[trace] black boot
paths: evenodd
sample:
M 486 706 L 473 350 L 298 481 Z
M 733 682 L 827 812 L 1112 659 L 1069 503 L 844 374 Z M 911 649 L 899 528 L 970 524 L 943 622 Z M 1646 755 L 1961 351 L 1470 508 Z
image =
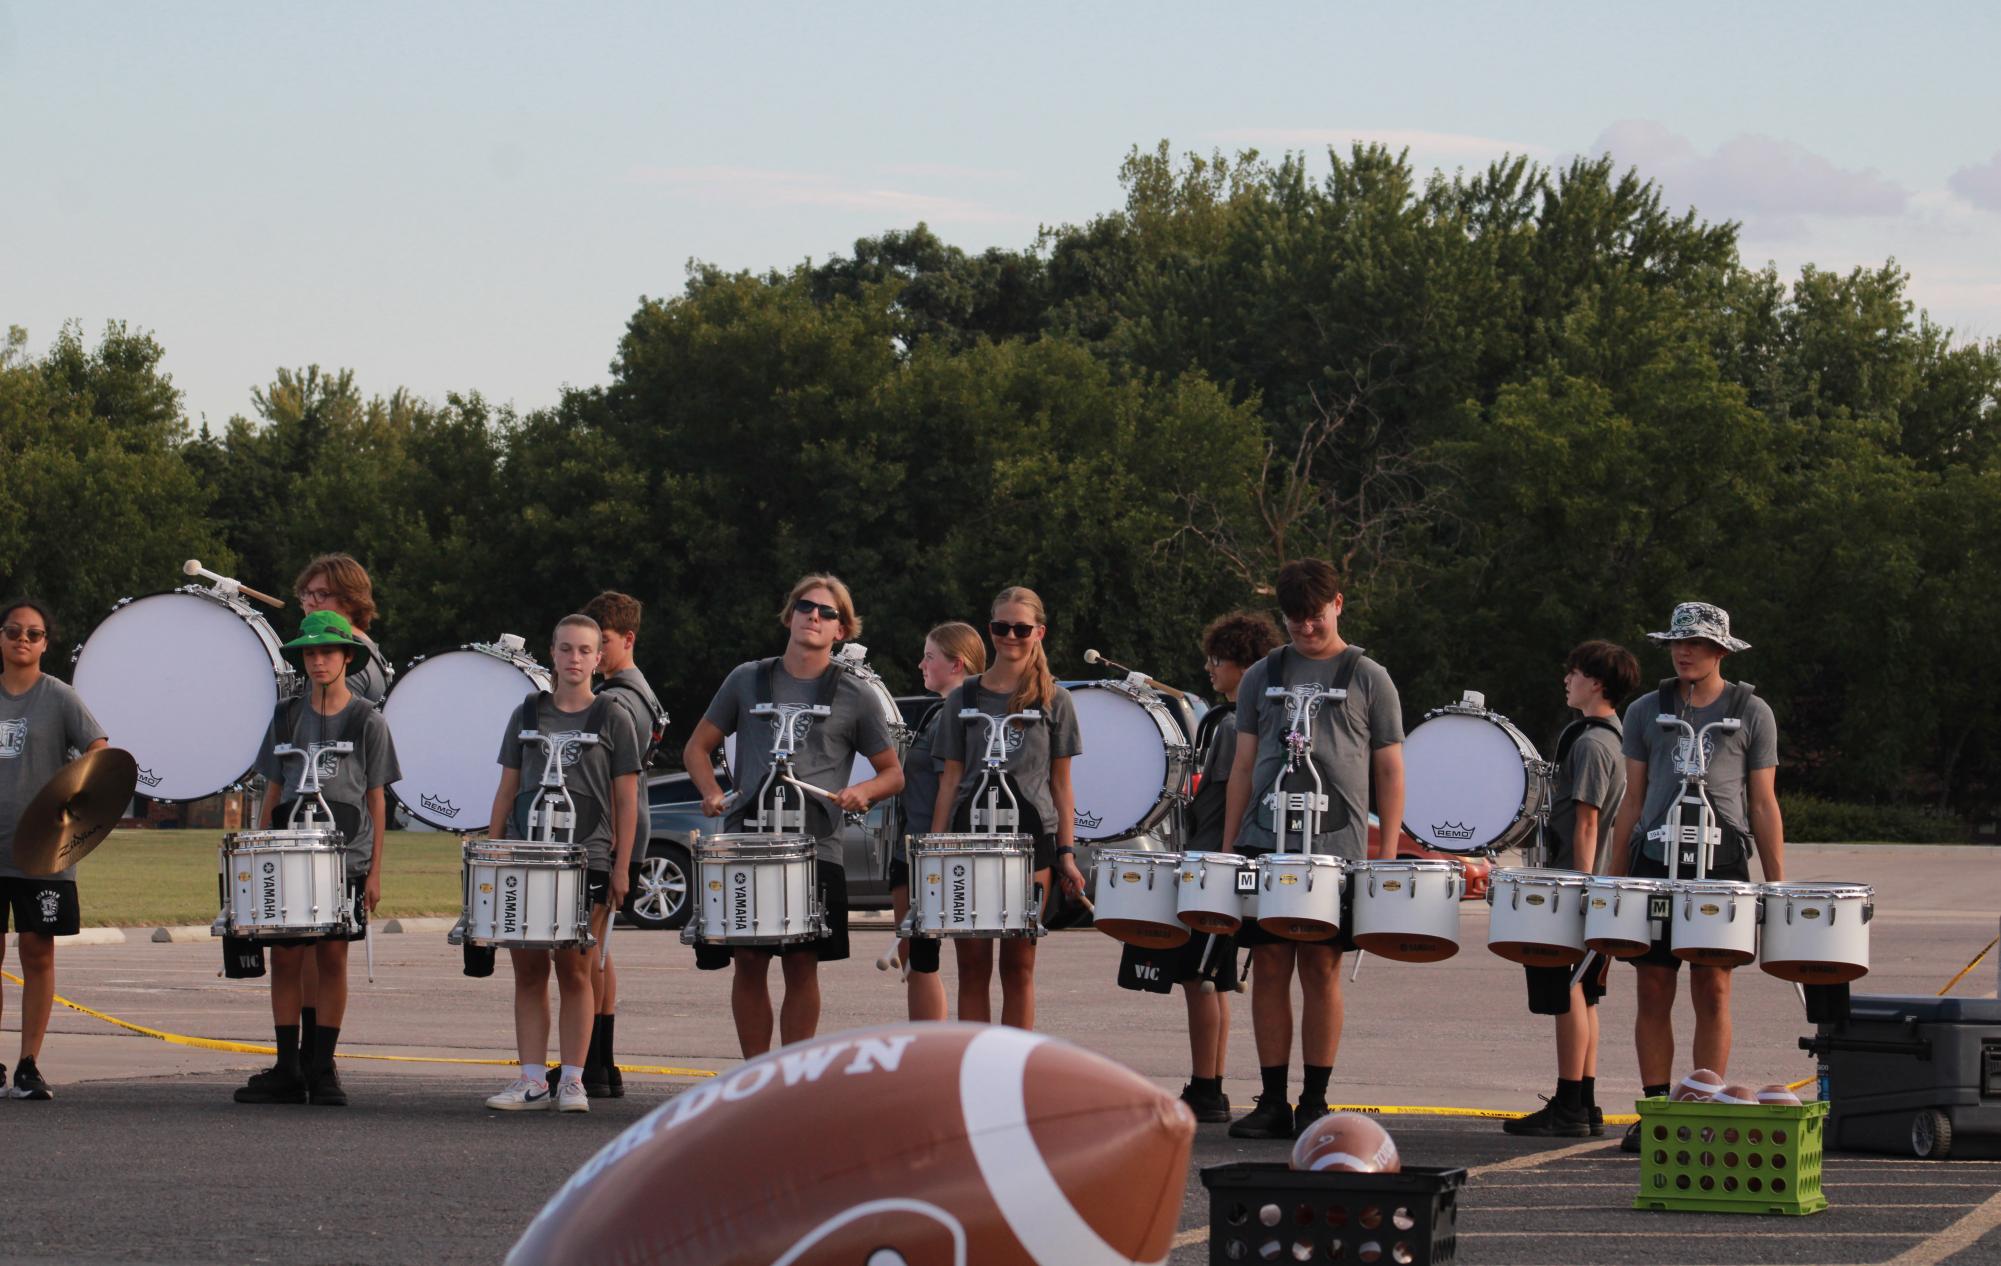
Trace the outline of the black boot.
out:
M 320 1106 L 347 1106 L 348 1099 L 338 1077 L 334 1058 L 338 1040 L 339 1028 L 319 1027 L 317 1031 L 314 1063 L 310 1065 L 306 1080 L 310 1103 Z

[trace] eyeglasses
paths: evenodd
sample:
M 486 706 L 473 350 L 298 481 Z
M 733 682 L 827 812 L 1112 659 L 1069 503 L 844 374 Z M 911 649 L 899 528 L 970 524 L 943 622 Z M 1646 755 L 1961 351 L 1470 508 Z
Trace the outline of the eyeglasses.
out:
M 0 627 L 0 633 L 10 640 L 25 641 L 30 644 L 41 643 L 47 636 L 47 629 L 11 623 Z
M 297 591 L 295 595 L 302 603 L 307 602 L 322 604 L 329 602 L 335 595 L 333 591 L 323 588 Z
M 989 630 L 995 638 L 1011 638 L 1025 640 L 1031 637 L 1039 626 L 1027 623 L 1013 623 L 997 620 L 989 622 Z
M 841 613 L 837 607 L 814 602 L 808 599 L 802 598 L 794 601 L 793 610 L 796 614 L 805 615 L 817 613 L 823 621 L 838 621 L 841 617 Z

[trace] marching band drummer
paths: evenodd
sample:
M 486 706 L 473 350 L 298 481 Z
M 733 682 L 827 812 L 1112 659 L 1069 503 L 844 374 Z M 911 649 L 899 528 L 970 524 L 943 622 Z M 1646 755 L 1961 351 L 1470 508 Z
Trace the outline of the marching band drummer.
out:
M 1649 640 L 1669 644 L 1674 675 L 1629 705 L 1622 736 L 1628 786 L 1612 832 L 1615 843 L 1605 873 L 1666 879 L 1669 868 L 1664 842 L 1651 836 L 1663 826 L 1680 789 L 1679 761 L 1687 759 L 1686 737 L 1661 731 L 1656 718 L 1664 713 L 1680 717 L 1699 734 L 1705 725 L 1734 716 L 1743 722 L 1742 730 L 1710 736 L 1706 788 L 1723 833 L 1706 877 L 1748 883 L 1750 844 L 1754 841 L 1765 883 L 1784 880 L 1784 826 L 1776 791 L 1777 727 L 1771 707 L 1747 683 L 1726 681 L 1721 672 L 1726 655 L 1751 649 L 1749 644 L 1731 636 L 1728 612 L 1708 603 L 1684 602 L 1673 610 L 1669 631 L 1648 633 Z M 1673 1009 L 1682 961 L 1673 954 L 1667 928 L 1661 940 L 1632 961 L 1636 970 L 1635 1044 L 1646 1097 L 1667 1095 L 1674 1057 Z M 1730 968 L 1690 964 L 1691 999 L 1695 1013 L 1694 1065 L 1726 1074 L 1732 1041 Z M 1634 1123 L 1622 1140 L 1623 1151 L 1640 1151 L 1639 1127 Z M 1692 849 L 1679 866 L 1683 878 L 1694 878 Z
M 629 866 L 637 812 L 641 746 L 626 710 L 596 696 L 590 682 L 601 660 L 602 632 L 592 617 L 574 613 L 559 620 L 552 635 L 551 660 L 557 683 L 553 693 L 539 693 L 511 714 L 498 759 L 503 769 L 490 814 L 489 836 L 494 839 L 531 840 L 529 817 L 552 746 L 572 806 L 572 842 L 586 849 L 586 888 L 592 934 L 602 941 L 612 913 L 622 905 L 629 885 Z M 577 946 L 557 950 L 509 948 L 515 984 L 513 1003 L 519 1074 L 515 1081 L 485 1101 L 488 1108 L 511 1111 L 554 1108 L 563 1112 L 589 1112 L 583 1077 L 596 1011 L 592 994 L 593 947 Z M 558 1042 L 561 1070 L 552 1090 L 545 1067 L 550 1025 L 548 985 L 553 963 L 560 999 Z M 550 745 L 523 743 L 523 730 L 539 732 Z
M 818 887 L 829 926 L 825 937 L 776 947 L 786 988 L 776 1024 L 781 1043 L 790 1044 L 814 1036 L 821 1011 L 818 964 L 849 957 L 847 887 L 840 843 L 841 812 L 864 812 L 873 803 L 902 791 L 903 775 L 888 726 L 858 680 L 831 662 L 835 643 L 857 637 L 862 626 L 847 586 L 832 574 L 808 574 L 795 583 L 778 615 L 789 636 L 782 656 L 739 664 L 725 679 L 683 750 L 684 763 L 709 817 L 725 816 L 725 833 L 744 832 L 777 746 L 779 717 L 752 714 L 755 707 L 769 703 L 829 707 L 826 717 L 802 713 L 792 718 L 793 774 L 801 781 L 829 792 L 832 803 L 810 794 L 804 799 L 807 830 L 816 838 Z M 696 945 L 697 967 L 712 971 L 733 963 L 731 1002 L 740 1048 L 747 1059 L 771 1049 L 774 1021 L 768 980 L 773 947 Z M 713 771 L 713 755 L 729 734 L 736 734 L 735 804 L 728 804 Z M 866 756 L 876 776 L 853 786 L 847 786 L 856 753 Z
M 1285 763 L 1290 703 L 1264 697 L 1270 686 L 1346 688 L 1346 700 L 1322 703 L 1313 726 L 1311 756 L 1330 804 L 1306 848 L 1353 862 L 1365 859 L 1371 783 L 1379 816 L 1385 827 L 1377 852 L 1393 858 L 1404 806 L 1402 713 L 1398 693 L 1386 669 L 1341 638 L 1337 623 L 1345 605 L 1337 571 L 1322 559 L 1286 562 L 1278 573 L 1275 590 L 1290 641 L 1242 675 L 1235 718 L 1237 739 L 1224 822 L 1223 849 L 1263 855 L 1277 846 L 1270 793 Z M 1252 1019 L 1263 1087 L 1254 1110 L 1230 1126 L 1232 1137 L 1289 1138 L 1328 1112 L 1325 1097 L 1345 1018 L 1338 964 L 1352 930 L 1344 926 L 1329 942 L 1307 943 L 1282 939 L 1247 921 L 1237 938 L 1252 954 Z M 1292 1037 L 1291 982 L 1296 969 L 1302 986 L 1301 1037 L 1303 1086 L 1296 1114 L 1286 1095 Z
M 665 731 L 667 715 L 633 657 L 643 609 L 638 599 L 616 591 L 604 591 L 587 603 L 582 612 L 598 622 L 603 638 L 598 694 L 616 701 L 627 713 L 640 746 L 640 771 L 631 859 L 634 868 L 643 862 L 650 839 L 650 819 L 644 779 Z M 616 965 L 608 951 L 599 958 L 593 958 L 593 995 L 596 1005 L 591 1041 L 584 1067 L 583 1082 L 589 1097 L 623 1097 L 623 1086 L 614 1051 L 617 987 Z
M 317 770 L 320 792 L 345 839 L 346 898 L 357 917 L 353 933 L 271 940 L 271 1000 L 278 1057 L 274 1068 L 254 1074 L 233 1096 L 240 1103 L 310 1103 L 345 1107 L 348 1099 L 336 1073 L 334 1057 L 346 1007 L 349 942 L 362 939 L 381 892 L 387 785 L 402 777 L 387 724 L 378 708 L 351 692 L 347 680 L 367 653 L 344 616 L 332 610 L 319 610 L 303 618 L 300 635 L 283 648 L 298 655 L 308 681 L 307 695 L 280 702 L 264 741 L 256 771 L 267 779 L 259 826 L 269 830 L 282 805 L 286 814 L 301 793 L 306 763 L 294 757 L 281 760 L 273 749 L 286 743 L 304 752 Z M 319 982 L 319 1020 L 310 1061 L 301 1057 L 302 975 L 309 959 L 315 964 Z M 323 744 L 352 743 L 349 753 L 324 750 Z
M 939 737 L 947 723 L 945 704 L 968 676 L 981 674 L 987 666 L 986 648 L 977 630 L 962 622 L 949 622 L 936 626 L 926 637 L 918 666 L 926 690 L 942 697 L 930 710 L 904 756 L 904 788 L 900 801 L 903 829 L 898 832 L 889 879 L 896 925 L 901 925 L 910 905 L 910 869 L 907 836 L 930 830 L 944 761 L 937 749 Z M 912 1020 L 944 1020 L 947 1013 L 946 995 L 939 974 L 941 955 L 938 939 L 917 937 L 901 943 L 909 968 L 907 987 L 908 1016 Z
M 1043 889 L 1046 911 L 1052 870 L 1057 871 L 1068 896 L 1081 899 L 1086 883 L 1074 860 L 1074 805 L 1070 761 L 1083 751 L 1076 709 L 1069 692 L 1056 685 L 1045 654 L 1046 609 L 1036 592 L 1015 585 L 997 593 L 991 607 L 992 667 L 967 679 L 947 700 L 936 752 L 945 760 L 933 813 L 932 832 L 970 831 L 973 801 L 981 779 L 967 773 L 987 749 L 989 726 L 978 720 L 959 720 L 960 711 L 972 707 L 995 718 L 1034 709 L 1042 713 L 1039 721 L 1005 725 L 1005 774 L 1014 786 L 1022 819 L 1016 831 L 1034 838 L 1033 881 Z M 1002 1023 L 1025 1029 L 1034 1028 L 1036 940 L 1028 937 L 1001 937 Z M 990 1022 L 994 946 L 986 937 L 955 940 L 959 977 L 959 1016 L 962 1021 Z
M 80 931 L 80 905 L 74 867 L 50 876 L 28 876 L 14 865 L 14 837 L 22 813 L 75 750 L 80 754 L 105 746 L 106 735 L 72 687 L 43 673 L 40 665 L 55 628 L 47 606 L 32 598 L 18 598 L 0 612 L 0 962 L 4 962 L 5 939 L 10 920 L 17 934 L 22 981 L 19 1055 L 11 1088 L 0 1065 L 0 1097 L 46 1102 L 54 1098 L 37 1065 L 51 1013 L 55 981 L 55 937 Z

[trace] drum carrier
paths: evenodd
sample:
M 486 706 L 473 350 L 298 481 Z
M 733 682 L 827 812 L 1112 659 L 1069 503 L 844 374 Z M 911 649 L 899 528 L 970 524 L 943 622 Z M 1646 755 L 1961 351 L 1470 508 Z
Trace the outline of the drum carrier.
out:
M 1288 717 L 1282 765 L 1263 801 L 1271 809 L 1275 849 L 1259 858 L 1251 874 L 1257 893 L 1259 927 L 1270 933 L 1291 940 L 1319 940 L 1338 932 L 1343 918 L 1341 904 L 1345 868 L 1338 857 L 1314 854 L 1311 850 L 1330 802 L 1320 772 L 1312 760 L 1314 724 L 1324 703 L 1343 703 L 1348 696 L 1346 684 L 1362 651 L 1352 646 L 1342 654 L 1333 685 L 1266 686 L 1266 699 L 1285 701 Z M 1266 661 L 1283 681 L 1282 662 L 1288 648 L 1281 645 Z M 1289 857 L 1286 844 L 1289 835 L 1299 839 L 1299 855 Z M 1310 780 L 1310 787 L 1295 789 L 1302 769 Z
M 1036 938 L 1046 934 L 1041 919 L 1040 893 L 1034 884 L 1033 840 L 1021 831 L 1020 801 L 1006 770 L 1006 726 L 1041 721 L 1043 713 L 1035 708 L 998 717 L 969 705 L 958 712 L 959 722 L 978 721 L 987 726 L 980 777 L 968 802 L 968 832 L 920 834 L 909 839 L 911 907 L 898 931 L 900 936 L 930 938 Z
M 343 835 L 321 793 L 317 763 L 322 754 L 351 754 L 355 743 L 345 740 L 310 744 L 305 750 L 288 743 L 272 747 L 278 760 L 297 759 L 305 762 L 299 789 L 284 829 L 225 834 L 219 850 L 219 891 L 222 909 L 211 927 L 212 936 L 258 940 L 349 935 L 358 924 L 347 890 Z

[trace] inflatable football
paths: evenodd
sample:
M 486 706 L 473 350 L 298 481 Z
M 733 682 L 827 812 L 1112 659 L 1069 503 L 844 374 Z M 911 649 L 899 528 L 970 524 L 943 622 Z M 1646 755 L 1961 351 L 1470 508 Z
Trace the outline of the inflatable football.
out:
M 1801 1106 L 1801 1101 L 1788 1084 L 1778 1083 L 1763 1087 L 1757 1092 L 1756 1099 L 1761 1104 L 1768 1105 Z
M 1705 1101 L 1713 1099 L 1725 1087 L 1721 1075 L 1707 1069 L 1696 1069 L 1685 1076 L 1671 1095 L 1674 1101 Z
M 1759 1101 L 1758 1092 L 1742 1084 L 1730 1084 L 1722 1088 L 1714 1097 L 1713 1101 L 1719 1104 L 1732 1105 L 1756 1105 Z
M 1290 1169 L 1306 1171 L 1330 1170 L 1369 1173 L 1400 1173 L 1400 1157 L 1393 1139 L 1378 1122 L 1367 1116 L 1354 1113 L 1332 1113 L 1318 1119 L 1300 1133 L 1291 1155 Z
M 599 1151 L 548 1202 L 508 1255 L 509 1266 L 815 1266 L 1061 1266 L 1159 1262 L 1166 1259 L 1183 1200 L 1195 1120 L 1185 1105 L 1126 1068 L 1062 1041 L 1003 1026 L 923 1023 L 872 1028 L 821 1037 L 767 1054 L 664 1103 Z

